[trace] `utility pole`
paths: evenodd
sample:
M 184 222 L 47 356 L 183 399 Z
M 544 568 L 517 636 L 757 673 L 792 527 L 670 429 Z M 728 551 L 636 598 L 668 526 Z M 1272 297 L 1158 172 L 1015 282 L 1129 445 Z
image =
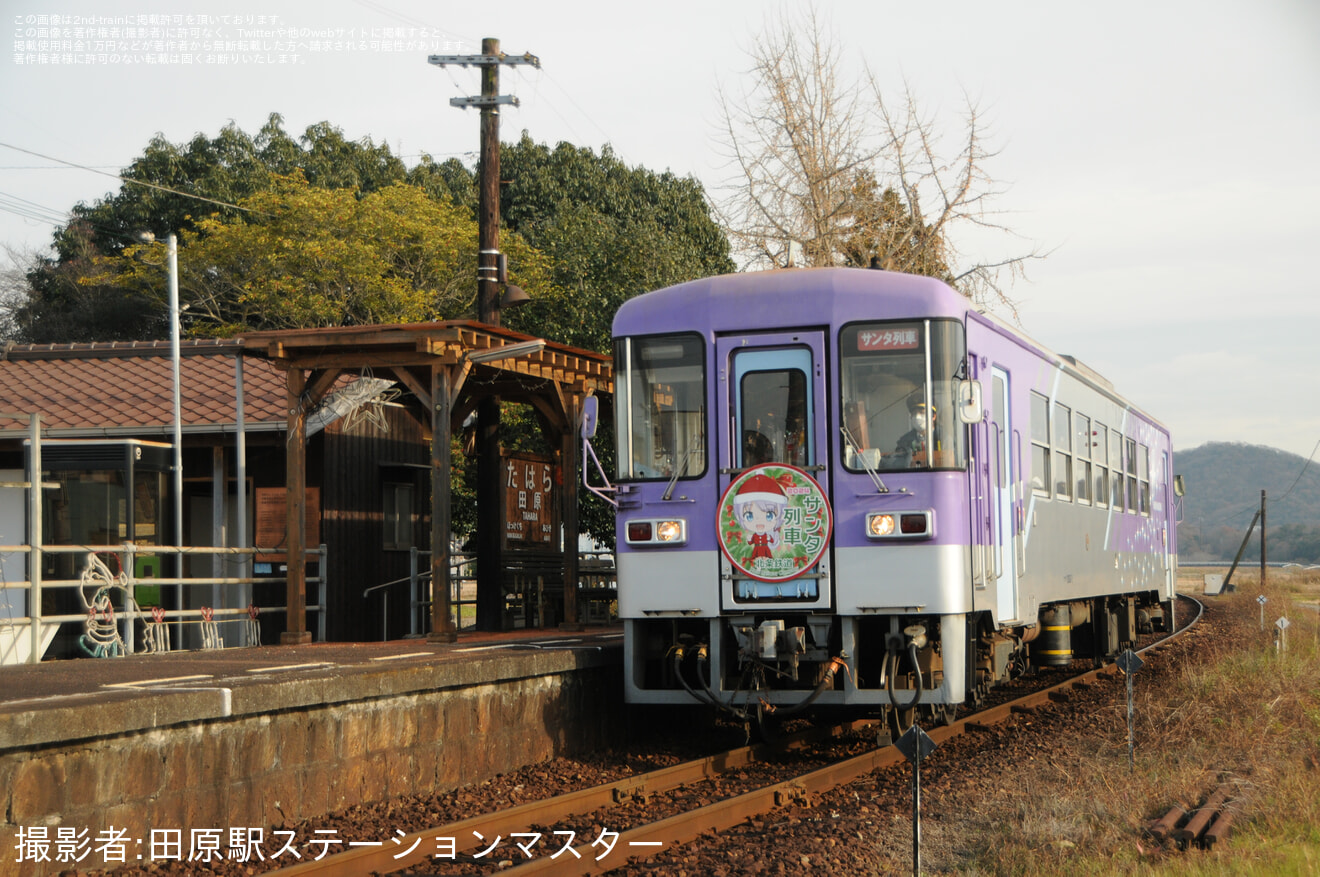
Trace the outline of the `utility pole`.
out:
M 428 57 L 428 63 L 438 66 L 476 66 L 481 68 L 481 92 L 480 96 L 451 98 L 450 105 L 461 108 L 475 107 L 480 109 L 480 166 L 479 197 L 478 320 L 496 326 L 500 325 L 498 292 L 500 147 L 499 134 L 499 106 L 504 105 L 519 106 L 517 96 L 499 94 L 499 68 L 503 66 L 526 65 L 540 67 L 539 58 L 529 53 L 518 56 L 509 56 L 500 51 L 498 38 L 485 38 L 482 42 L 482 55 L 433 55 Z
M 476 66 L 481 68 L 481 96 L 452 98 L 449 105 L 462 108 L 477 107 L 480 111 L 479 241 L 477 277 L 477 312 L 479 322 L 500 326 L 499 273 L 500 166 L 499 105 L 519 106 L 516 96 L 499 94 L 499 68 L 504 65 L 530 65 L 540 68 L 539 58 L 527 52 L 520 56 L 507 56 L 500 51 L 498 38 L 484 38 L 481 55 L 431 55 L 427 62 L 439 66 Z M 502 625 L 503 601 L 501 577 L 504 517 L 499 436 L 500 404 L 497 396 L 487 396 L 478 403 L 478 500 L 477 543 L 478 552 L 477 629 L 498 630 Z
M 1261 492 L 1260 517 L 1260 543 L 1261 547 L 1260 570 L 1260 581 L 1262 594 L 1267 582 L 1267 572 L 1266 509 L 1267 492 L 1263 488 Z

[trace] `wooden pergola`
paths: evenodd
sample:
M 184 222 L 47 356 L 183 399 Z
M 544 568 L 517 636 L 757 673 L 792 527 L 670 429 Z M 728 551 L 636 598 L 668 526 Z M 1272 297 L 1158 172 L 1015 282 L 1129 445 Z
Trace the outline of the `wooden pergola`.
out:
M 256 332 L 240 336 L 245 354 L 266 359 L 286 372 L 288 409 L 287 496 L 287 620 L 281 643 L 307 643 L 305 557 L 306 418 L 344 376 L 370 370 L 375 377 L 394 377 L 422 403 L 430 414 L 432 499 L 431 520 L 432 639 L 451 642 L 458 636 L 451 615 L 450 551 L 451 435 L 481 400 L 491 397 L 532 405 L 559 438 L 565 486 L 561 493 L 561 520 L 565 535 L 564 568 L 564 619 L 571 624 L 577 620 L 576 589 L 578 578 L 576 470 L 579 464 L 577 430 L 585 396 L 613 393 L 612 366 L 609 357 L 474 321 L 449 321 L 437 323 Z M 479 568 L 503 560 L 478 555 Z

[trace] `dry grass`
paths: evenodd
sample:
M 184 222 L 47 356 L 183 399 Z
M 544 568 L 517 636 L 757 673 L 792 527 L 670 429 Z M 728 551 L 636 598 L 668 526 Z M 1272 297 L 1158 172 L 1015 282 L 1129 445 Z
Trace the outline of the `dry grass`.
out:
M 1035 764 L 1030 780 L 1012 783 L 1020 791 L 996 801 L 993 812 L 967 815 L 974 847 L 953 872 L 971 874 L 1204 874 L 1263 875 L 1320 873 L 1320 614 L 1312 608 L 1320 594 L 1320 572 L 1269 570 L 1264 632 L 1260 630 L 1259 571 L 1235 574 L 1236 593 L 1213 598 L 1219 637 L 1202 636 L 1194 653 L 1168 673 L 1135 678 L 1136 773 L 1129 774 L 1125 704 L 1102 717 L 1085 736 L 1065 741 L 1045 765 Z M 1229 785 L 1236 815 L 1232 837 L 1213 852 L 1178 851 L 1156 845 L 1143 834 L 1146 823 L 1179 802 L 1197 804 L 1221 782 Z M 1276 650 L 1274 621 L 1282 615 L 1290 619 L 1287 653 Z M 1182 584 L 1189 592 L 1202 590 L 1199 576 Z

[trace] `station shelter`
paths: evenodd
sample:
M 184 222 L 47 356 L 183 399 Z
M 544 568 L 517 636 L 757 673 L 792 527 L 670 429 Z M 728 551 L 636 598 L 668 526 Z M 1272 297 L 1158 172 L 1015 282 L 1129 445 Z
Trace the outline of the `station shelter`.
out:
M 577 583 L 580 579 L 576 477 L 579 464 L 578 426 L 587 395 L 612 396 L 612 367 L 609 357 L 479 322 L 449 321 L 436 323 L 249 332 L 238 337 L 246 356 L 262 359 L 285 374 L 287 411 L 286 528 L 288 621 L 281 642 L 308 642 L 305 570 L 307 507 L 307 418 L 345 377 L 369 372 L 375 378 L 397 381 L 423 411 L 421 421 L 429 443 L 431 637 L 447 642 L 457 638 L 457 628 L 452 615 L 451 510 L 452 439 L 483 401 L 493 399 L 530 404 L 556 452 L 551 457 L 503 456 L 501 489 L 483 491 L 478 497 L 480 522 L 501 527 L 498 539 L 480 539 L 477 566 L 491 574 L 478 577 L 477 608 L 498 606 L 499 620 L 484 626 L 506 626 L 515 612 L 523 625 L 576 624 L 579 618 Z
M 77 655 L 81 622 L 51 620 L 86 615 L 68 588 L 48 587 L 36 593 L 25 544 L 30 536 L 24 474 L 32 418 L 3 412 L 39 414 L 43 475 L 42 546 L 65 546 L 64 553 L 41 551 L 44 583 L 75 578 L 82 556 L 66 553 L 76 546 L 93 545 L 117 572 L 112 555 L 126 556 L 140 609 L 159 606 L 179 619 L 215 611 L 226 645 L 237 642 L 250 605 L 280 609 L 261 618 L 260 639 L 359 641 L 425 631 L 427 610 L 440 637 L 453 637 L 450 574 L 483 569 L 499 573 L 476 597 L 487 605 L 487 628 L 558 625 L 589 617 L 571 583 L 608 578 L 577 557 L 575 477 L 578 453 L 575 423 L 586 395 L 612 392 L 612 370 L 606 357 L 481 323 L 446 323 L 253 333 L 238 338 L 183 341 L 179 354 L 182 484 L 173 486 L 171 349 L 167 342 L 111 342 L 58 345 L 6 345 L 0 352 L 0 544 L 16 549 L 0 553 L 0 663 Z M 536 411 L 551 453 L 538 455 L 506 453 L 498 459 L 507 476 L 497 498 L 502 524 L 493 552 L 478 542 L 476 564 L 450 552 L 450 441 L 480 402 L 491 397 L 526 403 Z M 197 623 L 178 625 L 173 648 L 199 648 Z M 280 619 L 289 591 L 302 608 L 311 576 L 313 605 Z M 409 587 L 429 574 L 437 600 L 430 606 Z M 22 656 L 23 624 L 45 637 Z M 253 549 L 256 557 L 171 552 Z M 285 564 L 292 550 L 306 561 Z

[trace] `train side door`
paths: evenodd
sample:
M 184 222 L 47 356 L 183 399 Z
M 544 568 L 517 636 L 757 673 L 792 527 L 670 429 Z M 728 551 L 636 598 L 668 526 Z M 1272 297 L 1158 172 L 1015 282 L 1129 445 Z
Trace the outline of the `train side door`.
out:
M 825 335 L 820 330 L 788 333 L 742 334 L 717 338 L 716 351 L 719 373 L 718 408 L 723 429 L 717 444 L 722 501 L 720 527 L 731 528 L 734 518 L 731 485 L 738 480 L 741 492 L 748 469 L 769 464 L 782 464 L 804 472 L 819 484 L 822 502 L 829 496 L 828 454 L 831 446 L 826 428 Z M 766 547 L 784 567 L 782 574 L 748 575 L 730 563 L 729 556 L 721 556 L 722 604 L 726 610 L 759 610 L 765 608 L 827 609 L 832 603 L 828 552 L 809 555 L 819 559 L 807 566 L 802 554 L 776 548 L 777 540 L 801 522 L 796 520 L 794 503 L 788 503 L 788 519 L 777 523 L 782 529 Z M 778 490 L 762 481 L 760 487 L 746 492 L 757 497 Z M 787 484 L 784 471 L 771 466 L 766 473 Z M 746 534 L 732 534 L 735 541 L 762 538 L 748 530 Z M 802 487 L 785 487 L 790 494 Z
M 1013 427 L 1009 403 L 1010 374 L 1000 366 L 993 366 L 991 370 L 991 406 L 987 453 L 991 462 L 990 499 L 994 570 L 997 580 L 996 617 L 1000 623 L 1017 619 L 1018 577 L 1016 544 L 1017 530 L 1015 514 L 1018 477 L 1012 447 Z

